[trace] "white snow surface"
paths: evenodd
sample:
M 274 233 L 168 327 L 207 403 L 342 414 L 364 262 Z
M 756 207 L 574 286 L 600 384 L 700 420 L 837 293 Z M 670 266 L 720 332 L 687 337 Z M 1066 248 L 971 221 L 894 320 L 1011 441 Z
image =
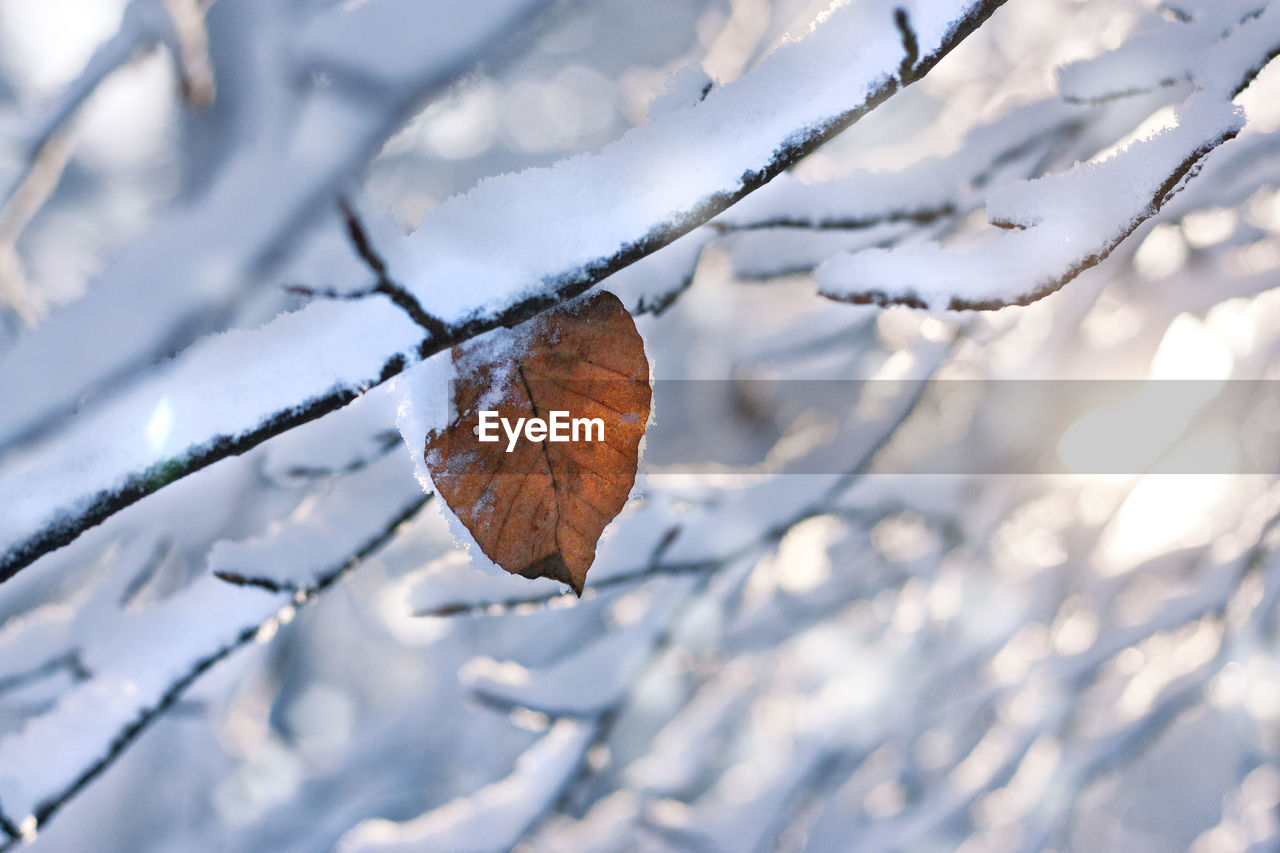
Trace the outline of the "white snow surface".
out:
M 1060 92 L 1065 99 L 1080 101 L 1099 101 L 1196 78 L 1198 70 L 1207 66 L 1201 61 L 1203 52 L 1228 34 L 1232 34 L 1268 5 L 1266 0 L 1214 0 L 1210 2 L 1174 4 L 1180 9 L 1193 15 L 1193 21 L 1171 20 L 1159 22 L 1149 33 L 1126 40 L 1121 47 L 1097 57 L 1073 63 L 1060 70 L 1058 82 Z
M 30 721 L 20 730 L 0 738 L 0 800 L 8 813 L 21 816 L 33 813 L 43 801 L 59 795 L 97 759 L 106 755 L 112 741 L 147 709 L 155 706 L 169 687 L 189 670 L 193 661 L 234 643 L 241 632 L 257 626 L 288 600 L 259 590 L 235 588 L 208 575 L 166 602 L 163 609 L 152 609 L 142 616 L 116 612 L 109 630 L 100 636 L 86 665 L 93 667 L 96 676 L 60 696 L 54 709 Z
M 254 632 L 275 617 L 287 622 L 296 604 L 294 588 L 303 590 L 346 566 L 346 558 L 382 532 L 387 524 L 423 498 L 401 449 L 393 448 L 371 463 L 303 500 L 293 513 L 257 537 L 213 542 L 193 581 L 148 606 L 125 606 L 136 575 L 126 569 L 169 541 L 164 560 L 180 559 L 185 535 L 197 539 L 220 517 L 205 518 L 200 508 L 215 486 L 219 500 L 242 489 L 253 457 L 201 472 L 177 485 L 169 502 L 139 503 L 67 551 L 76 551 L 93 539 L 120 535 L 135 526 L 141 533 L 120 550 L 108 549 L 107 569 L 83 595 L 88 600 L 80 607 L 43 608 L 0 632 L 0 653 L 29 668 L 59 647 L 76 649 L 82 666 L 93 675 L 62 693 L 50 709 L 0 738 L 0 804 L 19 818 L 34 811 L 42 802 L 60 797 L 88 767 L 106 754 L 120 733 L 155 706 L 200 661 L 238 643 L 245 632 Z M 283 585 L 282 591 L 232 584 L 213 575 L 219 570 Z
M 941 237 L 957 255 L 982 216 L 1023 228 L 987 231 L 995 240 L 1050 241 L 1089 209 L 1114 226 L 1117 160 L 1140 170 L 1147 147 L 1174 162 L 1196 122 L 1230 128 L 1229 82 L 1268 47 L 1264 29 L 1234 29 L 1238 56 L 1214 54 L 1213 73 L 1089 107 L 1052 96 L 967 133 L 956 154 L 892 174 L 859 175 L 844 159 L 862 126 L 796 171 L 819 183 L 778 182 L 751 196 L 751 218 L 737 208 L 603 283 L 635 307 L 673 292 L 713 239 L 695 287 L 641 328 L 663 378 L 715 374 L 778 379 L 914 378 L 864 387 L 839 417 L 786 433 L 761 466 L 640 472 L 635 495 L 602 540 L 581 602 L 550 581 L 516 578 L 455 547 L 444 519 L 428 508 L 296 620 L 293 590 L 348 564 L 346 554 L 425 497 L 410 473 L 426 432 L 443 419 L 451 357 L 438 354 L 339 410 L 175 483 L 122 511 L 0 586 L 0 807 L 15 823 L 62 795 L 124 738 L 126 748 L 40 830 L 32 849 L 190 850 L 217 838 L 238 850 L 303 851 L 345 849 L 603 851 L 630 849 L 882 849 L 1108 848 L 1097 839 L 1182 850 L 1229 839 L 1271 850 L 1277 776 L 1263 761 L 1274 722 L 1274 610 L 1280 598 L 1276 482 L 1250 477 L 1196 520 L 1201 544 L 1168 550 L 1169 501 L 1139 526 L 1085 508 L 1135 507 L 1147 486 L 1176 495 L 1177 479 L 1159 477 L 1128 485 L 1039 477 L 920 476 L 940 458 L 971 458 L 991 472 L 1020 454 L 955 388 L 966 378 L 1084 374 L 1149 354 L 1169 331 L 1195 327 L 1231 348 L 1237 377 L 1273 363 L 1280 308 L 1274 289 L 1275 124 L 1264 119 L 1207 159 L 1204 172 L 1161 211 L 1161 235 L 1188 243 L 1184 267 L 1153 280 L 1127 254 L 1147 233 L 1139 230 L 1100 274 L 1030 308 L 944 319 L 816 299 L 797 281 L 743 287 L 723 263 L 767 277 L 882 243 L 904 249 Z M 248 417 L 260 391 L 225 351 L 180 401 Z M 292 280 L 357 287 L 368 280 L 330 215 Z M 202 675 L 171 713 L 131 742 L 128 728 L 212 655 L 262 626 L 260 640 L 288 621 L 274 644 L 254 644 Z M 955 208 L 936 220 L 860 228 L 759 227 L 774 210 L 810 219 L 869 219 L 931 198 Z M 79 418 L 112 428 L 133 423 L 164 450 L 167 434 L 188 438 L 177 411 L 147 399 L 138 420 L 93 421 L 130 395 L 101 391 Z M 992 56 L 961 69 L 1003 72 L 1009 49 L 1044 24 L 998 16 L 971 46 Z M 1173 129 L 1122 149 L 1143 119 L 1199 89 Z M 377 367 L 386 308 L 355 322 L 357 358 Z M 930 85 L 891 104 L 924 109 L 904 147 L 954 118 L 929 112 Z M 956 103 L 1000 107 L 986 72 L 957 89 Z M 1156 558 L 1117 561 L 1095 545 L 1118 531 Z M 137 291 L 112 303 L 137 308 L 139 325 L 170 322 Z M 61 444 L 72 467 L 99 441 L 88 428 Z M 672 88 L 654 124 L 699 113 Z M 407 264 L 365 215 L 397 278 Z M 891 434 L 869 477 L 840 477 L 863 461 Z M 1059 3 L 1077 25 L 1104 4 Z M 244 588 L 214 579 L 212 570 L 262 579 Z M 371 3 L 325 4 L 338 16 L 378 9 Z M 1158 175 L 1140 172 L 1127 192 L 1147 192 Z M 439 608 L 465 612 L 423 619 L 408 614 Z M 1128 344 L 1092 334 L 1128 329 Z M 333 318 L 367 309 L 346 301 Z M 252 370 L 286 364 L 278 352 Z M 310 359 L 308 326 L 295 339 Z M 725 422 L 745 414 L 724 400 Z M 1196 16 L 1214 9 L 1178 0 Z
M 1063 70 L 1064 95 L 1087 102 L 1191 80 L 1196 90 L 1177 110 L 1177 124 L 1104 159 L 1083 161 L 1066 171 L 1018 183 L 999 183 L 987 190 L 986 211 L 989 223 L 1016 230 L 970 234 L 949 243 L 925 242 L 836 253 L 814 271 L 821 292 L 831 298 L 879 303 L 902 302 L 933 309 L 1024 304 L 1048 294 L 1112 251 L 1138 225 L 1159 213 L 1167 199 L 1158 191 L 1183 162 L 1206 154 L 1244 128 L 1244 113 L 1230 102 L 1234 94 L 1280 46 L 1280 8 L 1245 2 L 1204 8 L 1195 27 L 1182 22 L 1167 22 L 1153 35 L 1132 40 L 1116 52 Z M 852 206 L 832 207 L 836 195 L 819 186 L 780 193 L 778 210 L 816 209 L 829 218 Z M 1157 49 L 1165 59 L 1198 73 L 1153 72 L 1147 53 Z M 1140 83 L 1125 80 L 1121 71 L 1131 66 L 1161 78 Z M 1052 118 L 1043 108 L 1023 108 L 1028 117 Z M 901 191 L 930 201 L 930 195 L 907 185 Z M 1174 189 L 1178 189 L 1199 171 L 1198 163 Z M 884 194 L 899 199 L 889 183 Z M 872 180 L 869 175 L 844 182 Z
M 649 121 L 691 107 L 703 99 L 704 93 L 708 93 L 714 86 L 714 82 L 698 62 L 676 70 L 667 77 L 663 90 L 649 104 L 647 115 Z
M 610 276 L 602 286 L 618 296 L 632 313 L 644 312 L 662 304 L 664 300 L 690 283 L 702 251 L 716 235 L 706 225 L 688 233 L 667 246 Z
M 418 853 L 497 853 L 508 850 L 518 841 L 541 812 L 547 799 L 552 798 L 578 770 L 581 758 L 598 729 L 598 724 L 564 719 L 556 722 L 540 740 L 521 755 L 510 775 L 466 797 L 454 800 L 405 823 L 371 819 L 359 825 L 344 837 L 338 848 L 341 853 L 391 853 L 395 851 Z
M 771 163 L 785 144 L 857 107 L 896 73 L 904 52 L 892 17 L 897 6 L 907 8 L 923 54 L 935 51 L 956 20 L 975 4 L 958 2 L 894 3 L 877 0 L 840 7 L 803 39 L 783 45 L 745 77 L 709 94 L 696 108 L 677 111 L 633 130 L 597 153 L 576 157 L 549 167 L 488 179 L 466 194 L 449 200 L 430 212 L 410 240 L 415 257 L 411 287 L 426 309 L 451 322 L 496 312 L 647 238 L 663 225 L 679 225 L 711 197 L 740 190 L 744 176 Z
M 359 302 L 320 302 L 276 319 L 264 330 L 227 332 L 205 340 L 176 359 L 168 370 L 102 406 L 91 418 L 76 418 L 69 428 L 0 467 L 0 540 L 7 549 L 40 528 L 58 524 L 60 514 L 77 510 L 102 491 L 117 489 L 155 465 L 177 459 L 222 437 L 237 437 L 276 414 L 287 413 L 338 388 L 361 388 L 376 382 L 387 359 L 396 352 L 411 353 L 422 331 L 389 302 L 379 299 Z
M 1186 159 L 1215 147 L 1223 137 L 1242 128 L 1244 117 L 1230 104 L 1198 96 L 1180 109 L 1177 126 L 1134 144 L 1108 160 L 1078 164 L 1065 173 L 1004 187 L 988 201 L 988 220 L 1007 228 L 983 232 L 966 245 L 952 247 L 933 242 L 835 255 L 819 266 L 814 275 L 823 294 L 836 299 L 911 300 L 936 310 L 971 303 L 996 305 L 1026 302 L 1060 286 L 1063 278 L 1099 255 L 1104 256 L 1136 226 L 1159 211 L 1162 204 L 1161 187 Z
M 220 541 L 210 549 L 208 567 L 211 572 L 251 578 L 261 578 L 305 588 L 342 566 L 334 566 L 335 555 L 354 554 L 369 537 L 369 531 L 395 517 L 422 498 L 422 492 L 409 474 L 410 464 L 398 446 L 381 458 L 348 476 L 334 479 L 326 489 L 304 501 L 290 517 L 259 537 L 236 542 Z

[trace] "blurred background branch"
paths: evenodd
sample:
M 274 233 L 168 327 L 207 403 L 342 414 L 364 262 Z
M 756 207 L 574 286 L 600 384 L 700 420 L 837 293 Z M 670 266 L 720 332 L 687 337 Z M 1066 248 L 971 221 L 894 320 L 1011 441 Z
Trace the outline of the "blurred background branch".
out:
M 268 0 L 0 0 L 0 422 L 1 530 L 29 532 L 32 513 L 120 483 L 117 473 L 150 469 L 155 482 L 0 586 L 0 834 L 38 850 L 816 850 L 1271 850 L 1280 831 L 1277 516 L 1275 364 L 1279 353 L 1280 183 L 1274 5 L 1259 0 L 1166 4 L 1137 0 L 1006 4 L 935 67 L 927 58 L 952 3 L 853 1 L 841 10 L 838 59 L 794 47 L 827 4 L 800 0 L 482 4 Z M 329 299 L 366 292 L 372 279 L 333 200 L 348 196 L 391 280 L 462 339 L 485 331 L 466 310 L 535 312 L 555 298 L 507 291 L 510 271 L 559 270 L 567 231 L 598 240 L 628 207 L 594 204 L 623 178 L 641 201 L 699 185 L 672 146 L 591 160 L 634 127 L 658 141 L 748 92 L 699 168 L 743 174 L 733 156 L 772 116 L 803 109 L 863 62 L 887 74 L 876 109 L 817 149 L 792 150 L 767 186 L 594 274 L 636 310 L 659 390 L 653 440 L 717 423 L 714 445 L 650 446 L 631 503 L 605 535 L 583 599 L 501 572 L 464 545 L 414 475 L 425 426 L 443 397 L 440 358 L 417 361 L 426 332 L 385 299 Z M 1063 240 L 1096 261 L 1060 290 L 1026 307 L 966 314 L 837 303 L 815 292 L 899 295 L 1017 299 L 1060 256 L 1024 247 Z M 291 412 L 310 388 L 337 401 L 187 468 L 160 467 L 263 399 Z M 755 90 L 769 61 L 804 55 L 781 91 Z M 1074 397 L 1065 383 L 1120 379 L 1133 381 Z M 1022 404 L 999 386 L 1011 379 L 1043 385 Z M 510 202 L 494 216 L 463 217 L 477 198 Z M 858 276 L 830 278 L 832 258 L 856 259 Z M 667 382 L 700 382 L 692 394 L 662 395 Z M 909 89 L 890 81 L 932 70 Z

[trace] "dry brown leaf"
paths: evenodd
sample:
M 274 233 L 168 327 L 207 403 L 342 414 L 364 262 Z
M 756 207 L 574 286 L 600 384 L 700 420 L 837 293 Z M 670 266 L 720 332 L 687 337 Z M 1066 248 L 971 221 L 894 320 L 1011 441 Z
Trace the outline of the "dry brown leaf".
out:
M 454 417 L 445 430 L 427 436 L 425 459 L 438 493 L 471 533 L 485 555 L 507 571 L 530 578 L 549 577 L 566 583 L 580 595 L 601 533 L 623 507 L 636 477 L 640 441 L 645 431 L 651 404 L 648 362 L 632 318 L 616 296 L 603 290 L 575 303 L 548 311 L 515 329 L 513 348 L 496 358 L 482 341 L 455 348 Z M 553 411 L 569 412 L 568 418 L 601 419 L 604 441 L 584 440 L 587 431 L 579 430 L 577 442 L 529 441 L 523 431 L 510 452 L 510 434 L 499 425 L 497 442 L 480 442 L 478 432 L 482 410 L 495 410 L 513 427 L 517 418 L 550 418 Z

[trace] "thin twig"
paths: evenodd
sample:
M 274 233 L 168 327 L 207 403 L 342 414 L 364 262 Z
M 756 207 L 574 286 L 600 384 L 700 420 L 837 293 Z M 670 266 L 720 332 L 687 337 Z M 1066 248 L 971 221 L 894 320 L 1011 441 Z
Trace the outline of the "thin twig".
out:
M 356 253 L 375 274 L 377 283 L 373 290 L 386 296 L 409 315 L 412 320 L 428 332 L 430 340 L 444 339 L 449 335 L 449 327 L 441 320 L 425 310 L 413 295 L 390 278 L 386 263 L 373 247 L 358 215 L 346 198 L 339 197 L 338 206 L 344 219 L 348 234 Z

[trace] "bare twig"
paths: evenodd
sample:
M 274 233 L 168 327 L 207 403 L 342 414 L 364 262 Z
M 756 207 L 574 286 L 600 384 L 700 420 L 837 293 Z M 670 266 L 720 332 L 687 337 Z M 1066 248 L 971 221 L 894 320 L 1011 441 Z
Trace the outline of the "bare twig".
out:
M 377 282 L 373 290 L 386 296 L 429 334 L 428 340 L 443 339 L 449 335 L 449 328 L 443 321 L 423 309 L 420 303 L 410 292 L 393 281 L 390 277 L 387 265 L 373 247 L 354 207 L 344 198 L 339 197 L 338 206 L 344 219 L 349 237 L 358 255 L 375 274 Z

